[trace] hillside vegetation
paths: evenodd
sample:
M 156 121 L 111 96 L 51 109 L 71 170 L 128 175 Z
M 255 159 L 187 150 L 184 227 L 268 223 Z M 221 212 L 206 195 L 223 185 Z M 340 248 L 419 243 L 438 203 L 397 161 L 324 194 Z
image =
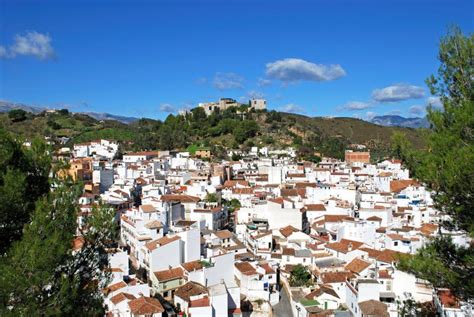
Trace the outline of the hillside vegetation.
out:
M 9 131 L 26 139 L 45 136 L 55 139 L 63 137 L 69 138 L 68 145 L 104 138 L 120 141 L 124 150 L 187 149 L 190 145 L 194 148 L 202 146 L 210 147 L 216 157 L 224 157 L 226 149 L 247 148 L 254 146 L 272 146 L 277 147 L 294 146 L 298 148 L 302 157 L 310 160 L 315 152 L 334 157 L 342 157 L 345 148 L 351 143 L 364 144 L 373 152 L 375 158 L 381 158 L 389 154 L 393 132 L 403 132 L 408 140 L 418 148 L 423 148 L 422 130 L 405 128 L 379 126 L 359 119 L 349 118 L 330 118 L 314 117 L 271 111 L 256 111 L 243 105 L 239 107 L 233 107 L 221 112 L 218 111 L 207 117 L 202 108 L 196 108 L 184 115 L 169 115 L 164 121 L 144 118 L 128 125 L 114 120 L 99 121 L 83 114 L 74 114 L 64 110 L 35 114 L 18 111 L 0 114 L 0 126 Z

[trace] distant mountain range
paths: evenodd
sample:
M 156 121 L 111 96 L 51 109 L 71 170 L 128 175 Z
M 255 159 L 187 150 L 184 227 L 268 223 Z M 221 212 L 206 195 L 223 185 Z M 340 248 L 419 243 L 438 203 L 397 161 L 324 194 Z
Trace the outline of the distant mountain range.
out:
M 420 118 L 421 117 L 407 118 L 396 115 L 385 115 L 383 116 L 376 116 L 369 121 L 369 122 L 380 125 L 384 126 L 395 127 L 418 128 L 429 128 L 429 123 L 426 117 Z
M 14 109 L 19 109 L 36 114 L 46 110 L 48 110 L 52 108 L 50 108 L 35 106 L 25 105 L 27 104 L 16 103 L 5 101 L 0 101 L 0 113 L 8 112 Z M 138 118 L 133 117 L 129 117 L 111 114 L 107 113 L 87 112 L 77 112 L 79 113 L 87 115 L 97 120 L 115 120 L 124 123 L 128 124 L 138 120 Z

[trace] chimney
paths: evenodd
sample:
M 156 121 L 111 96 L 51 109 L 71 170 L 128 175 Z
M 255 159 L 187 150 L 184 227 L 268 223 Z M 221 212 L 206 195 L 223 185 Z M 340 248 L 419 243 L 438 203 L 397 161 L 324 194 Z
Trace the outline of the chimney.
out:
M 352 244 L 351 241 L 348 245 L 348 251 L 352 251 Z

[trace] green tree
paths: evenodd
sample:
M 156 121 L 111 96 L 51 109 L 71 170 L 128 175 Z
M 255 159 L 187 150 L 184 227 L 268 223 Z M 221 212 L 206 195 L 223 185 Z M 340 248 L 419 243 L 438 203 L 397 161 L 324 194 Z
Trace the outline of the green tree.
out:
M 296 264 L 293 268 L 290 274 L 290 284 L 292 287 L 307 286 L 311 284 L 312 283 L 311 278 L 311 274 L 306 267 L 300 264 Z
M 415 165 L 414 175 L 428 186 L 433 192 L 433 197 L 437 208 L 451 217 L 441 225 L 449 229 L 465 230 L 474 238 L 474 166 L 474 105 L 472 83 L 474 76 L 473 58 L 474 54 L 474 35 L 464 36 L 459 29 L 454 28 L 441 40 L 439 58 L 441 63 L 437 76 L 432 76 L 426 81 L 432 93 L 440 96 L 443 106 L 442 110 L 431 107 L 428 110 L 428 118 L 432 127 L 426 138 L 427 150 L 422 152 L 414 152 L 398 147 L 401 157 Z M 440 235 L 424 248 L 414 257 L 401 259 L 399 267 L 428 280 L 438 287 L 449 287 L 459 296 L 466 299 L 474 297 L 474 244 L 467 247 L 457 247 L 448 236 L 443 235 L 440 230 Z
M 26 120 L 27 116 L 27 112 L 21 109 L 14 109 L 8 112 L 8 117 L 14 122 L 18 122 Z
M 49 175 L 51 168 L 51 162 L 47 146 L 42 142 L 38 140 L 34 140 L 30 149 L 23 146 L 20 140 L 14 139 L 12 135 L 0 129 L 0 238 L 0 255 L 3 255 L 9 248 L 12 243 L 21 237 L 23 226 L 30 220 L 30 215 L 33 211 L 37 200 L 49 192 Z
M 213 203 L 218 202 L 218 197 L 216 193 L 208 193 L 205 198 L 205 201 Z
M 235 127 L 233 133 L 235 138 L 238 143 L 242 143 L 244 142 L 248 139 L 255 136 L 259 130 L 259 126 L 258 125 L 255 121 L 251 120 L 246 120 L 241 122 L 241 124 Z
M 32 216 L 32 221 L 26 226 L 21 240 L 15 243 L 10 251 L 0 264 L 0 315 L 5 316 L 48 316 L 52 315 L 67 316 L 79 314 L 83 316 L 100 315 L 104 313 L 101 289 L 108 282 L 106 269 L 108 265 L 107 250 L 115 239 L 114 212 L 109 208 L 102 207 L 94 209 L 87 223 L 88 230 L 82 234 L 83 247 L 78 251 L 72 253 L 72 244 L 77 228 L 77 215 L 78 207 L 76 201 L 80 192 L 79 186 L 59 184 L 51 194 L 40 199 Z M 82 307 L 79 312 L 76 307 Z

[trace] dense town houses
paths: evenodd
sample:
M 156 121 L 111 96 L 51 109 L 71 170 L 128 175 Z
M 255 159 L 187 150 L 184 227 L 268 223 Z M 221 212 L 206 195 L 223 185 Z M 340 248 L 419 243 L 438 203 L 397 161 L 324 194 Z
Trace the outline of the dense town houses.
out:
M 259 316 L 272 315 L 271 310 L 284 296 L 288 298 L 294 316 L 397 316 L 399 307 L 407 299 L 429 304 L 443 316 L 465 316 L 467 304 L 458 300 L 449 289 L 435 289 L 426 281 L 398 269 L 396 263 L 400 257 L 413 254 L 441 232 L 451 235 L 457 245 L 472 243 L 464 233 L 447 231 L 438 225 L 445 216 L 434 208 L 430 193 L 422 184 L 411 178 L 409 172 L 400 161 L 393 159 L 371 164 L 369 152 L 360 152 L 356 147 L 347 151 L 344 161 L 324 157 L 319 164 L 297 161 L 294 149 L 252 148 L 248 153 L 237 151 L 243 157 L 238 161 L 212 161 L 212 153 L 199 153 L 160 151 L 125 153 L 122 159 L 116 159 L 117 143 L 105 140 L 74 145 L 68 173 L 73 179 L 85 182 L 85 191 L 79 201 L 81 209 L 77 222 L 81 225 L 99 199 L 115 208 L 117 222 L 120 228 L 118 248 L 109 252 L 111 278 L 103 293 L 109 316 L 169 316 L 175 312 L 188 316 L 242 316 L 246 311 Z M 218 103 L 202 105 L 208 113 L 233 101 L 222 100 Z M 307 275 L 303 283 L 295 282 L 296 271 L 303 270 Z M 73 243 L 76 249 L 81 247 L 80 234 Z M 262 101 L 256 100 L 250 102 L 254 107 L 262 107 Z

